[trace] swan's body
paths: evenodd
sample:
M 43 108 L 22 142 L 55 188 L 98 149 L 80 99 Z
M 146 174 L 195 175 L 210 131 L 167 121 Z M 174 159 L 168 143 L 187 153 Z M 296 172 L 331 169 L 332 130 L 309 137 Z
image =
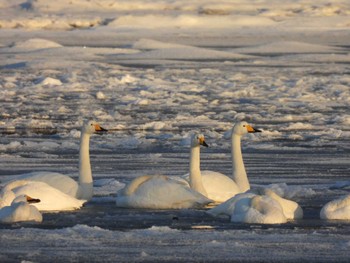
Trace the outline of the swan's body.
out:
M 84 200 L 79 200 L 62 192 L 55 188 L 43 182 L 35 181 L 17 180 L 9 183 L 5 185 L 1 192 L 1 196 L 5 197 L 6 196 L 13 195 L 15 199 L 15 197 L 26 195 L 29 196 L 34 196 L 40 199 L 41 201 L 37 203 L 33 204 L 38 210 L 43 211 L 60 211 L 73 210 L 81 208 L 86 201 Z
M 11 223 L 28 221 L 35 222 L 42 222 L 42 216 L 40 212 L 39 212 L 37 208 L 29 204 L 40 202 L 40 199 L 32 199 L 27 196 L 23 195 L 17 197 L 13 199 L 15 196 L 10 196 L 13 200 L 10 205 L 2 207 L 0 210 L 0 223 Z
M 298 204 L 290 200 L 285 199 L 279 196 L 270 190 L 265 190 L 265 194 L 258 194 L 251 192 L 242 193 L 235 196 L 216 207 L 208 211 L 208 213 L 214 216 L 226 215 L 231 217 L 231 222 L 255 223 L 264 224 L 277 224 L 284 223 L 288 220 L 298 219 L 302 218 L 303 214 L 302 210 Z
M 321 208 L 320 217 L 321 219 L 334 220 L 350 220 L 350 195 L 345 195 L 347 196 L 341 197 L 339 198 L 329 202 Z
M 50 172 L 36 172 L 25 174 L 19 176 L 14 180 L 25 180 L 45 182 L 47 184 L 53 187 L 66 194 L 79 199 L 86 200 L 90 200 L 93 195 L 93 181 L 89 153 L 89 144 L 90 136 L 94 133 L 103 131 L 107 131 L 100 126 L 100 125 L 92 121 L 88 121 L 84 123 L 82 128 L 80 140 L 79 167 L 79 182 L 77 182 L 69 176 L 58 173 Z
M 116 205 L 119 207 L 140 208 L 157 209 L 170 209 L 193 208 L 203 207 L 213 201 L 205 197 L 205 191 L 203 187 L 199 170 L 199 163 L 190 163 L 190 188 L 187 182 L 172 179 L 168 177 L 160 175 L 152 176 L 147 176 L 149 175 L 139 177 L 130 182 L 126 187 L 119 192 L 116 201 Z M 197 149 L 190 152 L 199 156 L 199 145 L 203 145 L 207 146 L 203 136 L 195 136 L 191 139 L 197 144 L 191 147 Z
M 185 184 L 179 181 L 173 180 L 168 177 L 160 175 L 156 176 L 144 176 L 137 178 L 130 183 L 125 190 L 119 193 L 116 199 L 116 205 L 119 207 L 152 209 L 171 209 L 194 208 L 199 208 L 204 206 L 211 202 L 211 201 L 201 194 L 191 189 Z
M 260 130 L 255 129 L 245 122 L 237 122 L 232 129 L 231 140 L 232 172 L 232 179 L 221 173 L 213 171 L 205 170 L 201 172 L 201 180 L 206 193 L 205 195 L 216 202 L 221 203 L 236 195 L 236 194 L 244 192 L 250 189 L 249 183 L 245 169 L 241 149 L 241 136 L 247 133 L 251 133 L 260 132 Z M 199 155 L 191 154 L 190 157 L 190 163 L 198 163 L 198 167 L 200 160 Z M 188 181 L 188 174 L 184 176 Z

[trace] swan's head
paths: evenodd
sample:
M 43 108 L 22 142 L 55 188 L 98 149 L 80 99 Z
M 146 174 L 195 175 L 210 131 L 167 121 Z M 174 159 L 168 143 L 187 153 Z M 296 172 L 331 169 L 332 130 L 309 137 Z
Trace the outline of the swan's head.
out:
M 262 131 L 254 128 L 246 122 L 244 121 L 242 121 L 235 124 L 232 130 L 232 136 L 233 134 L 241 136 L 248 133 L 253 133 L 260 132 Z
M 194 134 L 193 136 L 192 134 L 191 145 L 193 147 L 194 147 L 202 145 L 206 147 L 208 147 L 207 142 L 206 144 L 205 139 L 203 134 Z
M 89 121 L 84 122 L 82 129 L 82 133 L 90 134 L 99 133 L 107 132 L 108 130 L 105 129 L 100 126 L 97 122 L 91 120 L 87 120 Z

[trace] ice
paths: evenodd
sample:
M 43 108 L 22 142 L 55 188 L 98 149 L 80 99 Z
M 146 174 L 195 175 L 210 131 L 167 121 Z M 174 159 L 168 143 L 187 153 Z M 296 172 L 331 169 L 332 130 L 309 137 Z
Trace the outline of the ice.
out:
M 45 79 L 39 80 L 37 82 L 38 85 L 49 86 L 61 86 L 62 84 L 62 82 L 58 79 L 47 77 Z

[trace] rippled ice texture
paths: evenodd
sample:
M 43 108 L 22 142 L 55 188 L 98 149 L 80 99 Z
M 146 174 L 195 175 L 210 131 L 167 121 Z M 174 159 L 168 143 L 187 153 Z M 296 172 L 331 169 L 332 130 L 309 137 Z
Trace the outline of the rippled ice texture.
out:
M 31 260 L 41 262 L 50 261 L 112 261 L 116 262 L 145 261 L 234 261 L 269 262 L 274 261 L 345 262 L 349 257 L 349 223 L 319 220 L 319 209 L 328 201 L 349 193 L 350 108 L 349 27 L 350 6 L 348 1 L 278 1 L 144 1 L 87 1 L 79 0 L 45 1 L 3 0 L 0 4 L 0 132 L 0 182 L 17 174 L 34 171 L 60 171 L 76 178 L 80 129 L 83 119 L 92 118 L 111 131 L 108 135 L 91 137 L 91 160 L 93 169 L 95 198 L 81 210 L 73 213 L 45 214 L 41 225 L 29 224 L 1 225 L 1 261 Z M 243 152 L 248 176 L 253 187 L 271 184 L 276 191 L 298 202 L 304 209 L 304 219 L 279 226 L 262 226 L 230 223 L 228 219 L 215 219 L 201 211 L 141 211 L 115 208 L 113 202 L 114 193 L 132 179 L 141 175 L 158 173 L 174 176 L 185 174 L 188 168 L 188 137 L 192 131 L 202 131 L 210 148 L 202 150 L 201 168 L 231 174 L 229 131 L 235 121 L 243 119 L 264 131 L 260 134 L 246 136 L 243 141 Z

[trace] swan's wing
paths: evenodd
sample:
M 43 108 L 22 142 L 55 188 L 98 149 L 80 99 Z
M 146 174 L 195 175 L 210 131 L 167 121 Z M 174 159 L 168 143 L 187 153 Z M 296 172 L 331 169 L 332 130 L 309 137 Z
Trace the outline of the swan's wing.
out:
M 245 206 L 246 207 L 250 204 L 251 198 L 252 198 L 257 195 L 251 193 L 242 193 L 234 196 L 223 203 L 211 209 L 206 213 L 208 213 L 214 216 L 218 216 L 223 215 L 230 216 L 235 212 L 233 211 L 238 211 L 239 213 L 243 212 L 240 210 L 246 210 Z
M 11 181 L 20 180 L 34 181 L 43 182 L 57 189 L 62 192 L 67 194 L 71 196 L 76 196 L 78 189 L 78 183 L 72 178 L 66 175 L 54 172 L 31 172 L 33 173 L 28 173 L 19 175 L 14 177 L 11 177 Z
M 320 212 L 320 215 L 321 219 L 327 219 L 332 220 L 330 219 L 339 220 L 349 220 L 350 218 L 350 195 L 347 195 L 334 200 L 333 200 L 329 202 L 323 206 Z

